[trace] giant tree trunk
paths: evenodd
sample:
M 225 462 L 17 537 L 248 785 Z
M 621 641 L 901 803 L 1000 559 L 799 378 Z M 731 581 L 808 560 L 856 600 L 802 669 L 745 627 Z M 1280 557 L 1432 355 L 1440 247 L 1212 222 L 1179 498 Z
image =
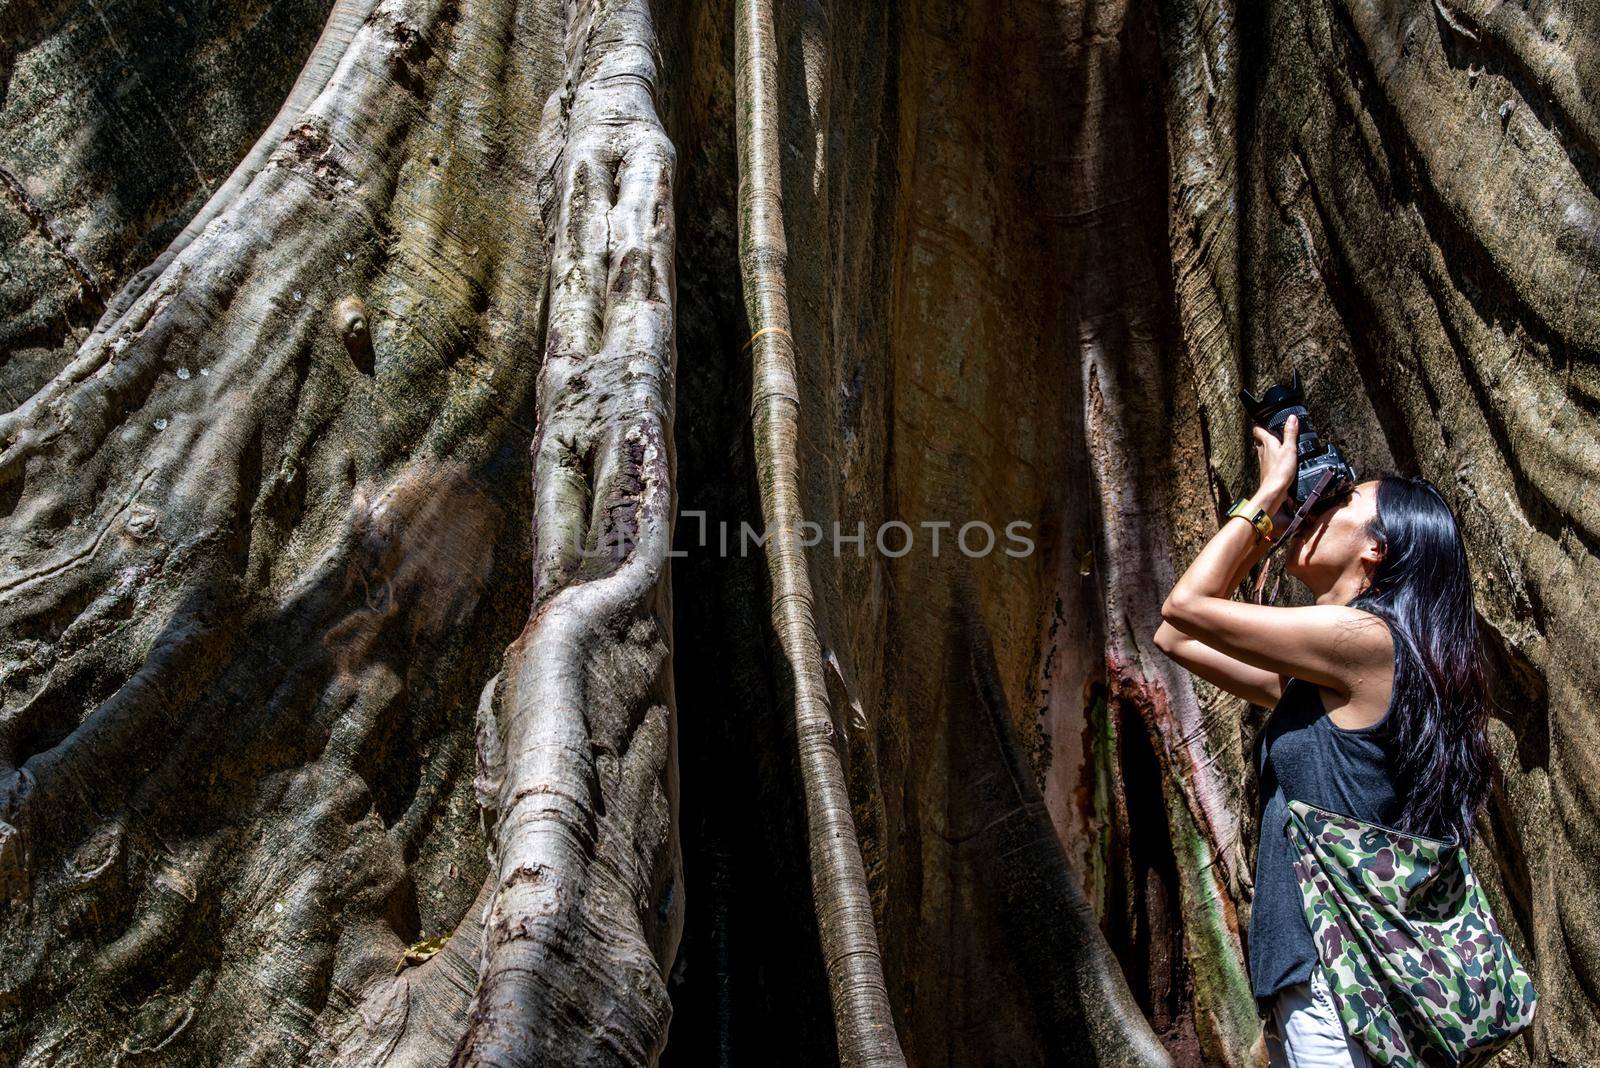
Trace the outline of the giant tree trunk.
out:
M 37 0 L 0 13 L 0 778 L 0 1064 L 1250 1063 L 1259 1036 L 1242 962 L 1253 856 L 1246 751 L 1258 714 L 1177 669 L 1150 645 L 1164 593 L 1253 474 L 1235 391 L 1301 370 L 1316 414 L 1361 469 L 1426 473 L 1451 499 L 1466 535 L 1501 707 L 1493 728 L 1502 774 L 1476 864 L 1544 999 L 1534 1030 L 1506 1059 L 1580 1065 L 1600 1040 L 1594 701 L 1600 686 L 1588 649 L 1600 516 L 1582 491 L 1600 462 L 1600 224 L 1595 14 L 1584 9 L 1286 0 L 1243 11 L 1230 0 L 910 0 L 896 5 L 736 0 L 231 0 L 214 4 Z M 1025 523 L 1032 552 L 962 552 L 969 522 Z M 797 547 L 782 530 L 811 522 L 824 540 Z

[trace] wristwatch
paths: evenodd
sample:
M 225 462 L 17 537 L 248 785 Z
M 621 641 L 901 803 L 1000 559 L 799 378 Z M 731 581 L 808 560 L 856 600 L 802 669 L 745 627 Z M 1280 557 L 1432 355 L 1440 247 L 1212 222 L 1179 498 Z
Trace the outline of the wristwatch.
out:
M 1229 509 L 1225 518 L 1237 515 L 1246 518 L 1256 529 L 1259 536 L 1269 542 L 1273 541 L 1272 534 L 1274 527 L 1273 519 L 1261 507 L 1256 507 L 1251 515 L 1250 498 L 1240 496 Z

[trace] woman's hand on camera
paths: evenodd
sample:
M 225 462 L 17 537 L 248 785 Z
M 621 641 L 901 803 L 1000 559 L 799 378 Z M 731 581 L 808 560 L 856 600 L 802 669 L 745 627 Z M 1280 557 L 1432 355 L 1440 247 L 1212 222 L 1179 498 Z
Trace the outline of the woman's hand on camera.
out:
M 1282 427 L 1282 440 L 1265 428 L 1252 423 L 1252 430 L 1260 471 L 1260 490 L 1265 495 L 1275 497 L 1280 494 L 1287 495 L 1295 483 L 1298 469 L 1298 447 L 1299 422 L 1297 415 L 1290 415 Z

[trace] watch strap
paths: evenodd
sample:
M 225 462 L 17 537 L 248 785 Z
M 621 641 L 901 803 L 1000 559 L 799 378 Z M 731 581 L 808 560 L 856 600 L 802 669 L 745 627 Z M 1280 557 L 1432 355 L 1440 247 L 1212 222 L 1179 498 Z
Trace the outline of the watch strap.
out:
M 1227 516 L 1231 517 L 1236 515 L 1244 517 L 1256 528 L 1258 535 L 1268 541 L 1272 540 L 1271 534 L 1274 526 L 1272 518 L 1260 506 L 1252 509 L 1250 499 L 1240 496 L 1228 510 Z

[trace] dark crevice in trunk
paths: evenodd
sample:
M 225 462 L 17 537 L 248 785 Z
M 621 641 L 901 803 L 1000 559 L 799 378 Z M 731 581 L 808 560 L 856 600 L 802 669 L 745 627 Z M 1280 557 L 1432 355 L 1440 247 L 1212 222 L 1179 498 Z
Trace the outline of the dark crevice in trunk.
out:
M 1159 1035 L 1169 1031 L 1185 1014 L 1187 997 L 1177 865 L 1171 843 L 1162 770 L 1142 716 L 1127 701 L 1114 701 L 1125 807 L 1113 832 L 1110 850 L 1113 858 L 1126 856 L 1125 865 L 1113 865 L 1110 899 L 1121 904 L 1121 910 L 1108 911 L 1104 927 L 1108 940 L 1116 952 L 1133 995 Z
M 1260 239 L 1256 231 L 1244 224 L 1258 213 L 1257 201 L 1260 187 L 1261 162 L 1256 155 L 1262 150 L 1258 115 L 1276 29 L 1272 24 L 1272 6 L 1258 3 L 1237 4 L 1235 39 L 1243 45 L 1237 50 L 1237 116 L 1234 128 L 1236 177 L 1234 186 L 1239 224 L 1235 289 L 1239 295 L 1238 326 L 1240 373 L 1242 382 L 1249 383 L 1259 378 L 1252 355 L 1262 350 L 1253 333 L 1266 318 L 1260 314 L 1258 289 L 1252 284 L 1259 252 L 1255 242 Z
M 680 378 L 678 416 L 680 507 L 673 564 L 674 666 L 679 713 L 679 754 L 687 922 L 670 988 L 675 1014 L 662 1064 L 667 1068 L 720 1064 L 806 1065 L 837 1062 L 834 1031 L 812 902 L 801 788 L 783 664 L 772 654 L 765 564 L 753 541 L 741 551 L 740 525 L 761 529 L 748 420 L 743 417 L 750 380 L 737 361 L 738 341 L 680 319 L 680 360 L 700 363 L 695 378 Z M 690 225 L 679 238 L 687 246 L 696 240 Z M 693 270 L 686 254 L 679 271 Z
M 721 0 L 667 0 L 658 6 L 665 71 L 664 119 L 678 151 L 678 374 L 675 428 L 678 463 L 678 507 L 672 564 L 674 677 L 677 693 L 681 832 L 686 885 L 684 933 L 669 985 L 674 1011 L 662 1068 L 758 1064 L 795 1067 L 839 1062 L 812 897 L 802 794 L 789 695 L 772 634 L 766 561 L 755 540 L 740 544 L 741 524 L 759 534 L 761 522 L 749 413 L 751 390 L 749 336 L 739 288 L 732 125 L 732 7 Z

